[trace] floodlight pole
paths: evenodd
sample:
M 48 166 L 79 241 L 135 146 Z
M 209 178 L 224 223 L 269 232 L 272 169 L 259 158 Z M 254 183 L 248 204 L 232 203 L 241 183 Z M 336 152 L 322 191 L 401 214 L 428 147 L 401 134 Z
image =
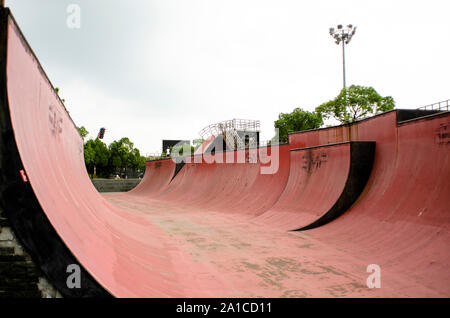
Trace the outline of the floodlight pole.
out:
M 345 46 L 347 43 L 348 45 L 356 31 L 356 27 L 351 24 L 350 24 L 345 27 L 345 28 L 341 25 L 337 25 L 337 29 L 333 28 L 329 29 L 330 34 L 334 39 L 336 44 L 339 45 L 342 41 L 342 48 L 343 68 L 343 88 L 346 89 L 346 81 L 345 60 Z
M 345 90 L 346 86 L 346 80 L 345 63 L 345 43 L 346 42 L 342 41 L 342 48 L 343 64 L 343 87 Z

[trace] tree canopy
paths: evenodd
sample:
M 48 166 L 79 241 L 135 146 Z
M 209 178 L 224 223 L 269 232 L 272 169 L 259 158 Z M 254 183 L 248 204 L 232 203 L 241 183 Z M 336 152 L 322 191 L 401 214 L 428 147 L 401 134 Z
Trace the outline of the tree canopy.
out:
M 108 160 L 110 155 L 108 148 L 105 143 L 98 139 L 90 139 L 84 144 L 84 148 L 85 162 L 88 171 L 93 171 L 93 167 L 95 166 L 98 174 L 108 174 Z
M 390 96 L 383 97 L 377 93 L 374 88 L 355 85 L 353 85 L 348 88 L 342 90 L 336 98 L 332 100 L 322 104 L 316 108 L 316 112 L 326 119 L 332 117 L 344 124 L 348 123 L 368 117 L 394 109 L 395 105 L 394 99 Z
M 307 130 L 319 128 L 323 123 L 321 115 L 315 112 L 309 112 L 304 110 L 300 108 L 296 108 L 290 113 L 280 113 L 277 120 L 274 123 L 275 128 L 279 128 L 278 136 L 280 142 L 288 142 L 288 134 L 291 132 Z
M 89 133 L 85 127 L 83 126 L 79 127 L 77 127 L 78 130 L 83 139 L 87 137 Z
M 84 152 L 85 164 L 89 174 L 93 176 L 95 170 L 96 176 L 108 177 L 112 174 L 119 173 L 127 169 L 131 169 L 138 172 L 145 169 L 146 158 L 140 154 L 139 149 L 135 148 L 133 143 L 126 136 L 118 141 L 113 141 L 108 147 L 104 142 L 97 138 L 95 139 L 90 139 L 84 143 Z
M 205 140 L 202 138 L 198 138 L 200 139 L 194 139 L 193 142 L 193 148 L 194 146 L 193 152 L 199 148 L 201 146 Z
M 141 155 L 139 149 L 135 148 L 133 142 L 131 142 L 129 138 L 125 137 L 117 141 L 112 142 L 109 146 L 110 155 L 109 160 L 109 164 L 113 167 L 122 169 L 131 168 L 135 170 L 142 170 L 145 168 L 145 164 L 146 158 Z
M 193 154 L 195 151 L 195 147 L 188 144 L 184 144 L 182 145 L 177 145 L 170 147 L 170 156 L 173 157 L 182 157 L 184 156 Z

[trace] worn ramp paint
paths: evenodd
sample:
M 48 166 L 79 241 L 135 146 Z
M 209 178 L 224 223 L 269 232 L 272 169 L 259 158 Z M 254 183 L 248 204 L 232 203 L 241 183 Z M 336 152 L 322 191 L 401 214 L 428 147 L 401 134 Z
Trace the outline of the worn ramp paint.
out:
M 143 216 L 123 208 L 119 209 L 112 206 L 97 192 L 86 174 L 83 156 L 83 141 L 76 128 L 34 55 L 6 10 L 2 9 L 2 36 L 7 36 L 2 45 L 2 66 L 3 80 L 8 79 L 2 88 L 2 119 L 4 123 L 3 142 L 14 143 L 17 148 L 11 147 L 21 157 L 21 163 L 8 162 L 2 164 L 3 169 L 8 165 L 16 176 L 14 182 L 10 181 L 6 193 L 13 190 L 14 196 L 4 206 L 18 198 L 10 209 L 9 216 L 26 247 L 34 253 L 34 258 L 39 260 L 41 267 L 50 279 L 65 296 L 106 295 L 101 288 L 116 296 L 123 297 L 145 296 L 150 297 L 175 297 L 213 294 L 201 288 L 202 284 L 210 286 L 220 283 L 216 280 L 210 282 L 201 265 L 194 264 L 187 254 L 175 246 L 168 235 Z M 89 279 L 84 275 L 81 289 L 70 289 L 65 285 L 68 266 L 74 263 L 80 265 L 93 276 Z M 48 222 L 56 232 L 50 237 L 45 226 Z M 7 118 L 8 104 L 12 127 L 7 127 Z M 21 169 L 26 173 L 27 183 L 22 181 Z M 39 202 L 28 206 L 33 197 Z M 61 239 L 66 247 L 55 248 L 61 245 Z M 7 99 L 3 88 L 7 86 Z M 90 293 L 93 288 L 98 291 Z M 14 152 L 8 154 L 13 157 Z
M 308 230 L 325 224 L 333 220 L 345 212 L 356 200 L 362 192 L 371 173 L 375 149 L 375 142 L 347 142 L 338 144 L 291 150 L 291 166 L 289 179 L 285 190 L 275 205 L 268 211 L 262 215 L 257 220 L 285 230 Z
M 229 213 L 236 213 L 250 215 L 258 215 L 270 208 L 278 199 L 285 187 L 289 173 L 289 145 L 271 147 L 251 150 L 243 150 L 235 152 L 228 152 L 206 155 L 202 157 L 193 156 L 162 194 L 154 197 L 159 200 L 174 202 L 190 208 L 205 209 Z M 276 161 L 271 159 L 272 151 L 277 151 L 279 155 Z M 265 174 L 263 168 L 268 170 Z
M 427 281 L 427 286 L 441 291 L 441 296 L 450 294 L 450 230 L 450 142 L 448 133 L 450 125 L 450 117 L 449 112 L 442 113 L 397 124 L 397 110 L 350 126 L 343 126 L 322 130 L 290 135 L 291 141 L 299 145 L 312 146 L 316 143 L 341 141 L 342 136 L 350 136 L 355 140 L 376 140 L 376 153 L 372 174 L 360 199 L 343 215 L 326 226 L 315 229 L 307 232 L 312 236 L 327 244 L 331 244 L 369 263 L 378 264 L 387 271 L 392 269 L 398 277 L 406 273 L 412 281 Z
M 256 158 L 248 152 L 230 152 L 234 156 L 243 155 L 245 161 L 223 164 L 206 162 L 213 158 L 206 156 L 199 162 L 187 163 L 171 181 L 167 182 L 173 168 L 170 163 L 152 180 L 145 181 L 150 190 L 142 189 L 135 193 L 100 195 L 89 180 L 84 164 L 82 139 L 35 56 L 6 9 L 0 9 L 0 118 L 1 140 L 0 203 L 21 242 L 52 283 L 67 297 L 101 296 L 132 297 L 450 297 L 449 177 L 450 173 L 448 128 L 450 124 L 449 112 L 397 124 L 398 110 L 353 124 L 289 135 L 290 145 L 280 146 L 280 165 L 269 174 L 262 174 L 260 169 L 269 167 L 264 154 Z M 267 225 L 254 222 L 277 204 L 281 213 L 293 207 L 283 196 L 296 200 L 294 178 L 301 166 L 290 164 L 290 152 L 295 157 L 308 150 L 289 151 L 290 149 L 328 145 L 344 158 L 329 166 L 335 187 L 342 189 L 346 174 L 336 170 L 346 165 L 345 146 L 329 145 L 349 141 L 376 142 L 372 172 L 362 193 L 347 211 L 331 222 L 308 231 L 286 232 L 273 224 Z M 369 289 L 366 285 L 368 264 L 377 264 L 381 267 L 382 289 Z M 82 280 L 81 289 L 69 289 L 66 284 L 68 265 L 80 265 Z M 312 187 L 307 191 L 331 205 L 339 199 L 338 190 L 329 201 Z M 319 211 L 313 204 L 309 211 Z M 316 181 L 319 186 L 330 186 Z
M 143 178 L 141 182 L 133 189 L 129 192 L 130 194 L 139 195 L 150 197 L 156 195 L 165 189 L 169 185 L 170 181 L 174 178 L 177 171 L 177 166 L 175 162 L 171 159 L 166 159 L 162 160 L 150 161 L 146 162 L 146 170 Z

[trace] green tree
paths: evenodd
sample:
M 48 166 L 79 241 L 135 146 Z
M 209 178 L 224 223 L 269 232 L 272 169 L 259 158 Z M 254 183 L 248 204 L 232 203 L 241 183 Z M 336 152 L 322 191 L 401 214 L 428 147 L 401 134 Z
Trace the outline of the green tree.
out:
M 95 139 L 94 141 L 95 157 L 95 165 L 101 168 L 102 168 L 106 169 L 108 165 L 108 162 L 110 155 L 109 149 L 106 144 L 99 139 Z
M 133 168 L 134 170 L 141 171 L 145 169 L 145 165 L 146 159 L 144 156 L 141 156 L 139 149 L 135 148 L 133 148 L 129 155 L 128 159 L 129 167 Z
M 82 127 L 77 127 L 78 130 L 80 134 L 83 139 L 88 136 L 89 132 L 87 130 L 84 126 L 80 126 Z
M 203 144 L 204 140 L 203 138 L 198 138 L 200 139 L 194 139 L 193 142 L 193 148 L 194 146 L 193 152 L 195 152 L 195 150 L 196 150 Z
M 54 89 L 57 95 L 59 96 L 59 88 L 57 87 Z M 65 103 L 65 99 L 62 99 L 60 96 L 60 100 L 63 102 L 61 103 Z
M 291 132 L 307 130 L 319 128 L 323 123 L 321 115 L 315 112 L 311 112 L 305 111 L 300 108 L 295 108 L 293 112 L 289 113 L 280 113 L 277 120 L 274 123 L 275 128 L 279 128 L 278 137 L 280 142 L 288 142 L 288 134 Z
M 326 119 L 332 117 L 345 124 L 394 109 L 395 105 L 394 99 L 390 96 L 383 97 L 377 93 L 374 88 L 355 85 L 353 85 L 348 88 L 342 90 L 336 98 L 332 100 L 322 104 L 316 108 L 316 112 Z
M 173 157 L 181 157 L 193 154 L 193 146 L 190 146 L 190 144 L 184 144 L 182 145 L 176 145 L 172 147 L 170 147 L 170 155 Z
M 95 171 L 95 175 L 102 177 L 108 177 L 113 173 L 115 174 L 120 168 L 120 174 L 127 168 L 140 172 L 144 171 L 147 158 L 141 155 L 139 149 L 135 148 L 133 142 L 131 142 L 129 138 L 125 137 L 117 141 L 113 141 L 108 147 L 101 139 L 90 139 L 84 143 L 84 156 L 86 168 L 89 174 L 93 176 Z M 82 127 L 77 127 L 83 138 L 84 138 L 89 134 L 83 125 Z
M 84 154 L 85 164 L 87 168 L 90 167 L 92 167 L 94 165 L 95 155 L 95 151 L 93 147 L 92 148 L 92 143 L 90 143 L 86 142 L 84 145 Z M 88 171 L 90 171 L 89 168 Z
M 85 143 L 84 147 L 85 161 L 86 167 L 88 171 L 94 173 L 94 166 L 96 171 L 96 175 L 107 177 L 110 172 L 108 165 L 109 162 L 110 152 L 106 144 L 101 141 L 102 140 L 96 139 L 90 139 Z
M 117 141 L 112 142 L 109 146 L 110 154 L 109 163 L 112 170 L 120 169 L 121 172 L 127 168 L 138 169 L 145 167 L 145 158 L 141 156 L 139 150 L 134 148 L 134 144 L 130 140 L 129 138 L 125 137 Z

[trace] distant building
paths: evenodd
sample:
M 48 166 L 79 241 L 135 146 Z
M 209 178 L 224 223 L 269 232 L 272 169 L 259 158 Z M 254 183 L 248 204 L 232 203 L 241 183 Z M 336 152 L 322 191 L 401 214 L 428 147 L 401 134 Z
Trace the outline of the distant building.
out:
M 167 148 L 170 148 L 178 144 L 182 144 L 183 145 L 185 144 L 190 145 L 190 141 L 188 140 L 163 140 L 162 143 L 162 153 L 166 153 Z

